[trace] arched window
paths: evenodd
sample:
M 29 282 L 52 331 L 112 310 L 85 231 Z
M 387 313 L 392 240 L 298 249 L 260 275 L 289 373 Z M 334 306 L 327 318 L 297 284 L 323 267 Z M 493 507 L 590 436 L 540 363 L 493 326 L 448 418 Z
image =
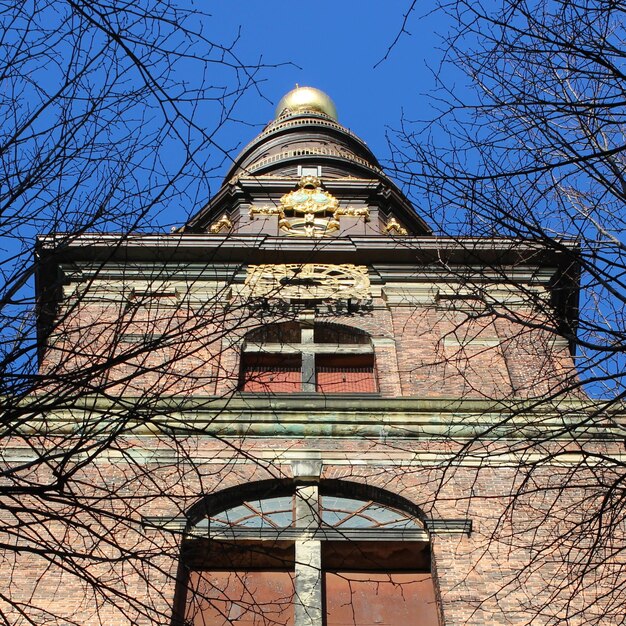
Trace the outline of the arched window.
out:
M 246 336 L 242 349 L 239 390 L 249 392 L 293 393 L 298 392 L 341 393 L 374 393 L 378 390 L 375 372 L 374 353 L 371 338 L 363 331 L 339 325 L 322 323 L 310 324 L 293 322 L 268 325 L 253 331 Z
M 214 509 L 209 505 L 202 516 L 189 527 L 183 555 L 185 565 L 188 569 L 187 590 L 184 612 L 186 626 L 224 626 L 234 624 L 241 626 L 334 626 L 374 624 L 385 626 L 435 626 L 439 624 L 430 565 L 429 537 L 421 521 L 411 513 L 368 497 L 339 494 L 323 485 L 305 485 L 264 498 L 252 497 Z

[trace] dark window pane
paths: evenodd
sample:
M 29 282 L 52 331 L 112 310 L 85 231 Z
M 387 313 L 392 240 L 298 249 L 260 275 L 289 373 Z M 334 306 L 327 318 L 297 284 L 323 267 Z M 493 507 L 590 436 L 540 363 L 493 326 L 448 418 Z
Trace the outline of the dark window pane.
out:
M 339 325 L 327 324 L 316 324 L 314 330 L 314 338 L 316 343 L 343 344 L 366 344 L 370 343 L 370 337 L 362 331 Z
M 243 353 L 242 358 L 242 364 L 239 387 L 240 391 L 274 393 L 297 392 L 301 391 L 302 384 L 301 367 L 301 357 L 256 353 Z
M 341 356 L 329 355 L 318 355 L 316 363 L 316 388 L 318 392 L 327 393 L 376 393 L 377 387 L 373 359 L 373 355 L 345 355 Z

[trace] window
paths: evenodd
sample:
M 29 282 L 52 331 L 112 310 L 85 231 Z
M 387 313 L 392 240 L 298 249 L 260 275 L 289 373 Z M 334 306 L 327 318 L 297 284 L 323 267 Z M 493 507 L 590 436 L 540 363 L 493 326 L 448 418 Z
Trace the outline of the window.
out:
M 303 166 L 299 165 L 298 168 L 297 175 L 301 177 L 304 176 L 313 176 L 321 179 L 322 173 L 322 166 Z
M 322 486 L 302 485 L 289 492 L 266 498 L 252 498 L 235 503 L 223 510 L 209 510 L 190 527 L 183 553 L 189 571 L 184 611 L 186 626 L 223 626 L 234 624 L 241 626 L 308 626 L 319 625 L 334 626 L 374 624 L 385 626 L 435 626 L 439 624 L 431 572 L 428 536 L 421 522 L 408 512 L 368 498 L 338 495 Z
M 240 391 L 281 393 L 296 392 L 344 393 L 375 393 L 377 388 L 373 347 L 369 335 L 359 330 L 334 324 L 309 324 L 294 322 L 266 326 L 248 334 L 243 344 L 242 351 L 239 387 Z

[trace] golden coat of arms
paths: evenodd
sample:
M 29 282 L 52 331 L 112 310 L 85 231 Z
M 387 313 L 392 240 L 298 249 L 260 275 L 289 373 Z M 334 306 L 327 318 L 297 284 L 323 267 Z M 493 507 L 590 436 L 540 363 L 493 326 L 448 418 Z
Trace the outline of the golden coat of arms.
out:
M 312 176 L 303 176 L 299 182 L 297 190 L 285 194 L 280 200 L 281 219 L 279 223 L 281 230 L 287 234 L 311 237 L 321 237 L 339 228 L 339 221 L 333 216 L 339 205 L 338 200 L 329 193 L 323 190 L 319 178 Z

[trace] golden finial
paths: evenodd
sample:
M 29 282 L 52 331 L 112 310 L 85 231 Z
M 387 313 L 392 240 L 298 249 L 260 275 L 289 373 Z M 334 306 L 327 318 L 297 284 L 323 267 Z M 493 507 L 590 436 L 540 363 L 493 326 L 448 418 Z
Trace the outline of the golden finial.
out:
M 305 86 L 301 87 L 296 83 L 296 88 L 287 93 L 280 101 L 277 106 L 275 117 L 278 118 L 287 113 L 296 113 L 308 111 L 312 112 L 321 113 L 337 121 L 337 113 L 335 105 L 329 96 L 320 90 L 312 87 Z

